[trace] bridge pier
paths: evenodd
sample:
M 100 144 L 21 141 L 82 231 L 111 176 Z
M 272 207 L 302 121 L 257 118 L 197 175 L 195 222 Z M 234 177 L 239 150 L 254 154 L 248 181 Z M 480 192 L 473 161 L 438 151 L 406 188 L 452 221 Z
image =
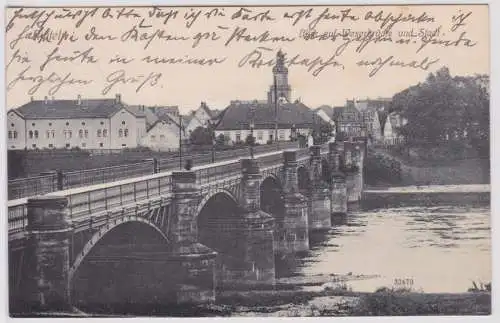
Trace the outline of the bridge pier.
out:
M 38 197 L 28 199 L 27 207 L 28 223 L 27 262 L 26 262 L 28 277 L 23 278 L 27 280 L 23 286 L 24 302 L 27 311 L 32 314 L 38 312 L 66 312 L 71 310 L 69 279 L 70 256 L 69 251 L 69 240 L 72 230 L 67 210 L 67 199 L 63 197 Z
M 172 212 L 173 216 L 170 235 L 173 237 L 173 243 L 171 251 L 167 261 L 172 264 L 173 269 L 168 273 L 172 275 L 169 279 L 176 282 L 177 303 L 205 303 L 215 300 L 215 272 L 216 252 L 197 241 L 198 237 L 198 231 L 196 217 L 197 206 L 200 198 L 200 190 L 196 182 L 196 177 L 195 172 L 189 171 L 172 173 L 172 189 L 173 193 L 172 208 Z
M 358 203 L 361 199 L 363 188 L 363 167 L 364 153 L 365 149 L 364 146 L 364 142 L 360 141 L 354 142 L 350 141 L 348 142 L 344 142 L 344 154 L 345 166 L 347 173 L 346 182 L 348 198 L 348 202 L 351 203 L 351 202 Z
M 281 219 L 277 219 L 277 224 L 275 240 L 277 245 L 276 252 L 279 254 L 285 254 L 305 251 L 309 250 L 308 213 L 309 210 L 307 198 L 299 193 L 299 189 L 297 171 L 297 155 L 296 151 L 284 151 L 283 155 L 284 163 L 284 181 L 283 185 L 284 197 L 284 217 Z
M 329 229 L 331 226 L 331 195 L 327 183 L 322 179 L 321 162 L 321 146 L 313 146 L 310 148 L 311 152 L 311 164 L 310 173 L 311 183 L 310 200 L 311 198 L 309 217 L 309 227 L 311 230 L 320 229 Z
M 241 268 L 233 268 L 225 276 L 235 283 L 240 284 L 245 286 L 263 284 L 275 284 L 274 240 L 275 221 L 273 217 L 260 209 L 260 188 L 261 176 L 257 160 L 253 159 L 242 159 L 241 162 L 242 171 L 241 196 L 240 208 L 242 220 L 235 225 L 241 238 L 241 242 L 234 251 L 238 253 L 246 265 Z
M 340 153 L 339 148 L 336 142 L 331 142 L 333 143 L 329 143 L 329 158 L 330 167 L 332 171 L 331 186 L 331 217 L 334 219 L 345 216 L 347 212 L 347 199 L 346 178 L 344 174 L 340 171 L 341 160 L 340 162 Z

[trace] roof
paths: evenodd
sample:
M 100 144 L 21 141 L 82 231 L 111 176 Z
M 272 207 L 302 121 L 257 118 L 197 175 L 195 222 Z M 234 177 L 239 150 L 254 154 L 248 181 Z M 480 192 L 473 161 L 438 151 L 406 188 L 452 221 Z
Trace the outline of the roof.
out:
M 225 109 L 216 130 L 231 130 L 245 128 L 249 127 L 250 120 L 253 119 L 256 129 L 264 129 L 273 128 L 275 124 L 275 105 L 267 103 L 242 103 L 233 102 Z M 286 103 L 278 105 L 278 128 L 288 128 L 294 125 L 298 128 L 310 128 L 314 122 L 324 122 L 319 118 L 314 118 L 314 112 L 309 108 L 300 102 L 294 103 Z
M 334 119 L 338 121 L 338 120 L 345 121 L 360 121 L 362 118 L 362 116 L 355 106 L 353 101 L 348 100 L 345 106 L 341 107 L 335 107 L 334 110 Z
M 179 123 L 177 119 L 178 118 L 174 118 L 167 113 L 165 113 L 158 117 L 157 116 L 157 120 L 149 126 L 147 130 L 148 132 L 153 128 L 159 123 L 166 121 L 173 124 L 174 125 L 178 128 L 179 128 Z M 186 126 L 187 125 L 183 123 L 182 130 L 185 131 Z
M 66 100 L 60 100 L 49 99 L 45 100 L 32 100 L 14 110 L 25 119 L 71 119 L 104 118 L 108 118 L 123 108 L 138 117 L 144 117 L 144 113 L 137 108 L 132 106 L 128 106 L 119 99 L 88 99 Z
M 153 107 L 154 111 L 157 115 L 170 114 L 179 115 L 179 107 L 177 106 L 157 106 Z
M 315 110 L 317 112 L 319 112 L 321 110 L 329 116 L 327 117 L 333 118 L 334 112 L 333 108 L 330 106 L 326 105 L 322 105 Z

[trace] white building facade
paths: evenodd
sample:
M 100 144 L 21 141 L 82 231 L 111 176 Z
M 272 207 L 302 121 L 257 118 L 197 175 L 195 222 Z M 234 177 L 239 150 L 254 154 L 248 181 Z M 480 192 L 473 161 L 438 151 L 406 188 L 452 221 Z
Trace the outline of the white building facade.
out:
M 174 151 L 179 149 L 179 136 L 183 141 L 187 139 L 186 133 L 184 127 L 180 132 L 178 123 L 170 117 L 165 116 L 160 120 L 159 120 L 152 125 L 148 130 L 146 134 L 141 141 L 141 145 L 149 148 L 155 151 Z
M 35 149 L 69 149 L 73 148 L 88 149 L 114 149 L 133 148 L 138 146 L 141 139 L 146 134 L 146 121 L 144 115 L 129 108 L 121 102 L 121 98 L 118 94 L 115 99 L 96 99 L 86 100 L 79 98 L 75 100 L 50 100 L 32 101 L 16 109 L 11 110 L 7 113 L 8 125 L 8 149 L 12 150 Z

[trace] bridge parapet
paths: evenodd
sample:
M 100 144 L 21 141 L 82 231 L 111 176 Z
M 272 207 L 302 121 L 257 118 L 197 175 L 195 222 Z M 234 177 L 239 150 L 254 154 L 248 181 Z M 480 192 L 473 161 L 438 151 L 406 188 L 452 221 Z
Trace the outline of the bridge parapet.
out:
M 68 199 L 68 214 L 71 219 L 78 219 L 87 218 L 89 221 L 91 215 L 110 212 L 128 206 L 134 206 L 141 203 L 146 203 L 151 200 L 164 198 L 170 196 L 172 191 L 171 180 L 171 173 L 163 173 L 146 176 L 141 178 L 129 179 L 106 184 L 101 184 L 85 187 L 77 188 L 51 193 L 44 195 L 50 198 L 56 196 L 64 197 Z M 27 211 L 28 199 L 24 198 L 21 199 L 8 201 L 8 215 L 9 237 L 13 234 L 22 232 L 26 229 L 27 221 Z

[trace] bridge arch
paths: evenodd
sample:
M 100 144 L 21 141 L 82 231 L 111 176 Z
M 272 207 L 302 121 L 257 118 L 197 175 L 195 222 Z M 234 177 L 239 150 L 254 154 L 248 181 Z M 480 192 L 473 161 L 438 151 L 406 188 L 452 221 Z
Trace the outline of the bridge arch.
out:
M 260 189 L 260 200 L 261 208 L 263 211 L 272 215 L 276 218 L 277 217 L 283 217 L 284 213 L 283 188 L 281 182 L 276 175 L 269 175 L 261 182 Z
M 173 270 L 168 268 L 168 264 L 158 261 L 158 254 L 167 255 L 170 246 L 169 240 L 164 232 L 155 224 L 144 218 L 136 216 L 124 216 L 103 226 L 90 237 L 74 260 L 69 272 L 69 286 L 73 304 L 84 311 L 89 310 L 98 312 L 106 307 L 113 312 L 117 311 L 126 310 L 128 306 L 133 306 L 162 293 L 159 297 L 165 303 L 174 302 L 175 280 L 164 279 L 163 275 L 170 277 Z M 137 293 L 137 288 L 144 288 L 141 293 Z M 161 275 L 156 268 L 162 268 Z
M 218 189 L 211 191 L 203 197 L 201 201 L 199 203 L 196 212 L 196 217 L 198 217 L 199 216 L 201 212 L 210 200 L 216 196 L 221 194 L 225 196 L 230 200 L 236 205 L 238 205 L 238 200 L 233 194 L 233 193 L 228 190 L 224 189 Z
M 297 174 L 299 190 L 302 191 L 307 191 L 310 187 L 310 182 L 311 182 L 308 169 L 304 165 L 300 165 L 297 170 Z
M 113 222 L 103 226 L 96 232 L 92 235 L 90 239 L 86 242 L 82 250 L 78 254 L 70 268 L 68 275 L 69 280 L 71 284 L 71 282 L 73 277 L 82 263 L 86 257 L 92 250 L 108 233 L 122 225 L 128 223 L 134 222 L 141 223 L 151 228 L 155 231 L 164 239 L 165 243 L 168 243 L 169 241 L 165 233 L 160 229 L 153 223 L 141 217 L 137 216 L 127 216 L 114 220 Z
M 321 176 L 322 180 L 328 184 L 330 182 L 332 174 L 332 171 L 329 163 L 327 159 L 326 158 L 322 158 L 321 161 Z

